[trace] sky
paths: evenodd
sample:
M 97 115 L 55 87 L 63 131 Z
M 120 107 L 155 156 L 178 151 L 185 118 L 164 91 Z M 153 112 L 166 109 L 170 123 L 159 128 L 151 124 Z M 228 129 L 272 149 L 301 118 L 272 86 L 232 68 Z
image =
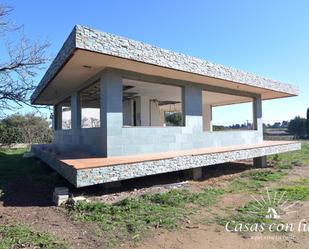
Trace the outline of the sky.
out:
M 298 115 L 305 117 L 306 110 L 309 106 L 309 1 L 303 0 L 260 0 L 256 1 L 240 0 L 229 1 L 217 0 L 210 1 L 158 0 L 135 0 L 67 1 L 60 0 L 47 1 L 21 0 L 1 1 L 3 3 L 16 8 L 9 18 L 17 24 L 24 24 L 24 33 L 31 39 L 49 40 L 51 44 L 48 50 L 49 56 L 55 56 L 75 24 L 82 24 L 100 30 L 123 36 L 220 64 L 232 67 L 284 82 L 298 85 L 300 89 L 300 96 L 278 100 L 263 101 L 263 118 L 265 122 L 290 119 Z M 228 111 L 222 114 L 226 121 L 232 118 L 241 119 L 242 108 L 237 113 Z M 37 78 L 38 82 L 43 75 L 44 71 Z M 29 112 L 27 108 L 19 112 Z

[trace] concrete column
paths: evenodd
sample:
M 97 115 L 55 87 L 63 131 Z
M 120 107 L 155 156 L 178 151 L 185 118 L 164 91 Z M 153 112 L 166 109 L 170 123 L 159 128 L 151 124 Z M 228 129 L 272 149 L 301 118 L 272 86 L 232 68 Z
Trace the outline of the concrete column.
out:
M 193 180 L 197 181 L 202 179 L 203 174 L 202 173 L 202 167 L 198 167 L 200 168 L 193 168 L 192 171 L 192 176 Z
M 54 106 L 54 115 L 55 129 L 60 130 L 62 129 L 62 107 L 61 105 L 58 105 Z
M 263 129 L 262 112 L 262 103 L 261 96 L 254 98 L 253 107 L 253 128 L 256 130 L 261 131 L 259 132 L 263 133 Z
M 138 119 L 137 121 L 137 125 L 140 126 L 150 126 L 150 101 L 149 97 L 141 96 L 140 96 L 136 98 L 136 110 Z
M 78 92 L 76 92 L 71 95 L 71 120 L 72 134 L 72 138 L 73 148 L 77 149 L 81 149 L 81 124 L 81 111 L 80 100 Z
M 52 121 L 52 129 L 55 130 L 57 129 L 57 117 L 56 119 L 57 111 L 57 107 L 55 106 L 53 106 L 53 110 Z
M 71 99 L 71 117 L 72 115 L 71 123 L 72 129 L 77 129 L 81 128 L 81 110 L 79 94 L 76 92 L 72 94 Z
M 102 75 L 100 83 L 101 109 L 100 107 L 100 119 L 103 136 L 103 154 L 106 156 L 117 155 L 122 148 L 122 141 L 121 143 L 123 121 L 122 112 L 122 77 L 117 73 L 113 71 L 105 71 Z
M 254 167 L 259 168 L 267 167 L 267 157 L 265 156 L 261 156 L 263 157 L 257 157 L 253 159 L 253 163 Z
M 212 131 L 212 106 L 209 104 L 203 103 L 203 130 L 206 131 Z
M 116 189 L 121 187 L 122 186 L 122 182 L 121 181 L 117 181 L 115 182 L 109 182 L 104 184 L 105 189 Z
M 185 117 L 185 124 L 187 127 L 191 127 L 195 130 L 202 131 L 203 129 L 203 121 L 202 100 L 202 88 L 193 85 L 189 85 L 184 87 L 183 96 L 183 109 Z

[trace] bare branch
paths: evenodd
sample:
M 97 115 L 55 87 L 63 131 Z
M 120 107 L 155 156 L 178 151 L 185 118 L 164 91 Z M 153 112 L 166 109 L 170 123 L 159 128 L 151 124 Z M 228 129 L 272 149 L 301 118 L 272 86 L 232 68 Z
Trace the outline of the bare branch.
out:
M 17 28 L 21 38 L 16 42 L 9 42 L 6 44 L 7 56 L 1 56 L 0 61 L 0 104 L 1 112 L 24 105 L 29 105 L 30 93 L 35 89 L 36 85 L 35 77 L 49 59 L 45 54 L 46 50 L 49 46 L 49 42 L 31 41 L 25 37 L 21 28 Z M 12 31 L 13 24 L 7 20 L 7 16 L 13 9 L 11 7 L 0 5 L 0 31 Z M 14 30 L 16 33 L 17 29 Z
M 0 5 L 0 34 L 2 34 L 6 32 L 15 31 L 15 30 L 21 28 L 15 25 L 7 19 L 7 17 L 14 9 L 13 7 L 5 5 Z

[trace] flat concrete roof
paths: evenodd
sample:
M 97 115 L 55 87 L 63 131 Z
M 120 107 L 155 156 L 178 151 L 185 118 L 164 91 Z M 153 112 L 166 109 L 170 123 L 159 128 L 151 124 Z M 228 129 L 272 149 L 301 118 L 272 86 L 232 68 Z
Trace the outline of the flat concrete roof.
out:
M 80 25 L 76 25 L 42 79 L 31 97 L 32 104 L 44 104 L 51 105 L 56 103 L 70 94 L 74 89 L 78 89 L 85 82 L 106 68 L 113 68 L 137 73 L 190 82 L 206 85 L 222 87 L 261 95 L 263 99 L 270 99 L 286 97 L 298 95 L 298 87 L 288 84 L 258 76 L 254 74 L 227 67 L 189 56 L 126 38 L 99 31 Z

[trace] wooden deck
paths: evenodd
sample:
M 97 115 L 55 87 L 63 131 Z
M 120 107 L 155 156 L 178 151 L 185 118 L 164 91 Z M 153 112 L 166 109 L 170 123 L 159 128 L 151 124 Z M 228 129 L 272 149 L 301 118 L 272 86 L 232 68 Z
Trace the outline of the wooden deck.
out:
M 297 143 L 293 141 L 264 141 L 261 143 L 250 145 L 242 145 L 222 147 L 208 148 L 190 150 L 182 151 L 171 152 L 167 152 L 152 154 L 136 155 L 132 156 L 110 157 L 93 157 L 77 158 L 72 155 L 71 159 L 69 155 L 67 155 L 63 158 L 59 157 L 58 159 L 65 164 L 69 165 L 77 170 L 112 166 L 115 165 L 119 165 L 136 163 L 148 161 L 152 161 L 187 156 L 194 156 L 211 154 L 243 150 L 260 148 Z

